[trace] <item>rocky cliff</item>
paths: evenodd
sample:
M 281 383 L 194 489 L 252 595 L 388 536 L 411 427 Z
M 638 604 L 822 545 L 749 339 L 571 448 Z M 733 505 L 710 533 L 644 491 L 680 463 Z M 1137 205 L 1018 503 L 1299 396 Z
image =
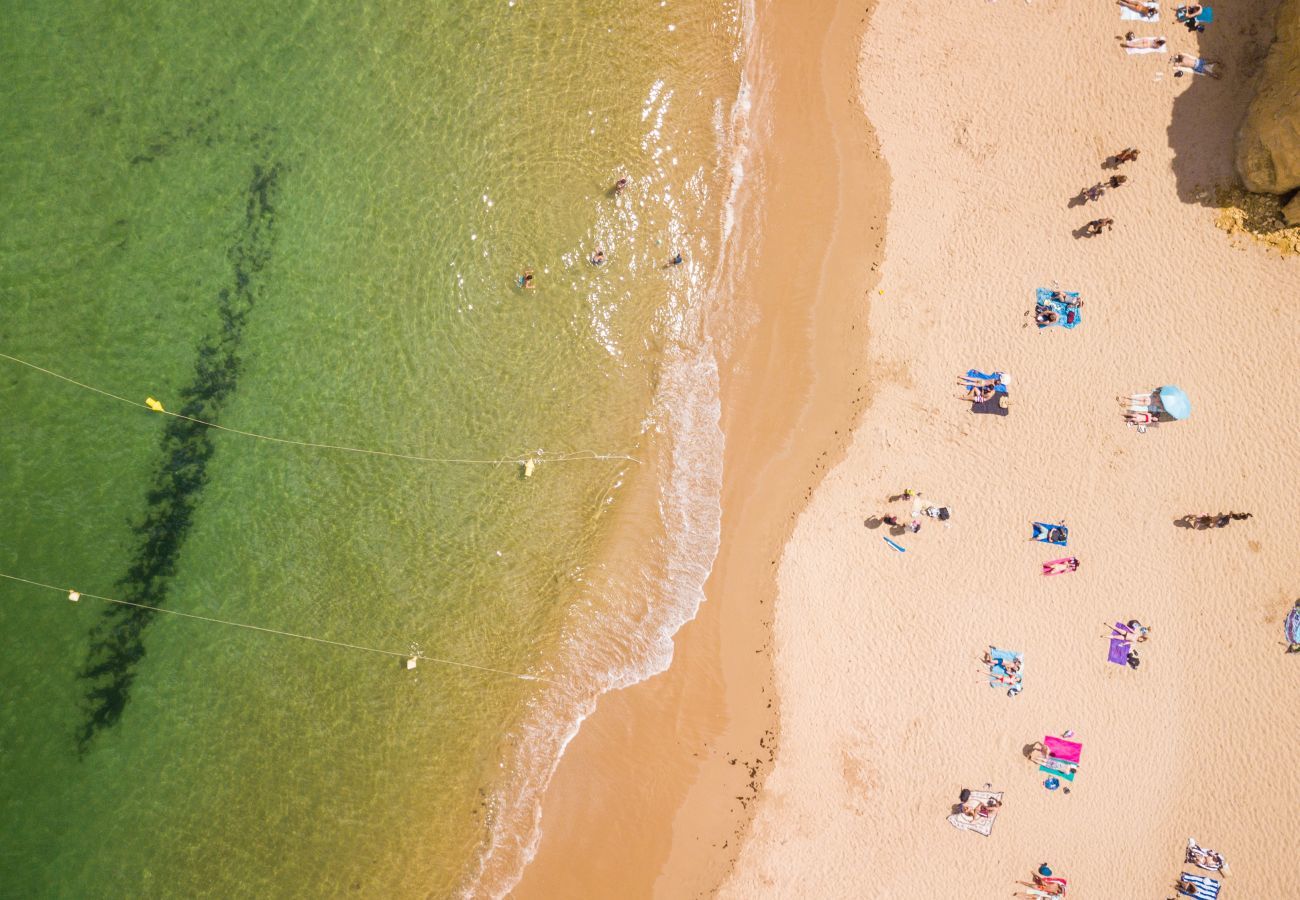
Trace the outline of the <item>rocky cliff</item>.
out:
M 1300 187 L 1300 0 L 1282 0 L 1277 13 L 1275 38 L 1260 73 L 1256 96 L 1251 103 L 1237 139 L 1236 168 L 1247 189 L 1258 192 L 1284 194 Z M 1288 213 L 1300 213 L 1294 200 L 1288 207 Z

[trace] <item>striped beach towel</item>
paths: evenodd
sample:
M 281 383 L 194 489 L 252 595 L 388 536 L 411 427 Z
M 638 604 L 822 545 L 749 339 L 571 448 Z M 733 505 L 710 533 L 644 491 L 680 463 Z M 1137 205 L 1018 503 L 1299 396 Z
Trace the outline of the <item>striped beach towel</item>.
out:
M 1193 896 L 1199 900 L 1212 900 L 1217 897 L 1221 886 L 1220 882 L 1207 876 L 1183 873 L 1181 876 L 1182 880 L 1195 886 L 1196 894 L 1189 894 L 1181 889 L 1178 891 L 1186 896 Z

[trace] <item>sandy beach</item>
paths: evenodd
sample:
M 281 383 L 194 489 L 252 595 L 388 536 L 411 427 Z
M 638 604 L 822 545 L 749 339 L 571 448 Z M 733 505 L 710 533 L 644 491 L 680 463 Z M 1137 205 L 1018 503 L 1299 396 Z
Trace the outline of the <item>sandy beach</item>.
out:
M 1189 836 L 1228 859 L 1225 897 L 1291 896 L 1297 891 L 1295 734 L 1300 733 L 1296 658 L 1283 653 L 1281 620 L 1300 594 L 1292 556 L 1300 534 L 1295 516 L 1299 330 L 1288 306 L 1300 283 L 1297 261 L 1216 230 L 1212 189 L 1232 182 L 1233 139 L 1270 34 L 1274 2 L 1223 4 L 1205 35 L 1189 35 L 1162 3 L 1160 25 L 1121 21 L 1116 4 L 1078 0 L 916 5 L 881 0 L 864 41 L 859 68 L 862 101 L 892 175 L 885 262 L 861 352 L 874 392 L 845 457 L 818 486 L 780 560 L 774 633 L 781 741 L 748 838 L 722 896 L 1009 897 L 1043 860 L 1069 879 L 1071 897 L 1170 897 Z M 1125 425 L 1116 396 L 1169 384 L 1181 386 L 1193 402 L 1192 417 L 1139 432 Z M 1023 753 L 1028 744 L 1069 730 L 1084 749 L 1072 791 L 1050 790 Z M 956 382 L 970 368 L 1013 374 L 1008 415 L 973 415 Z M 956 829 L 946 821 L 963 788 L 1005 791 L 990 838 Z M 887 545 L 878 515 L 911 516 L 907 503 L 885 500 L 908 487 L 953 513 Z M 1082 294 L 1081 322 L 1072 329 L 1033 326 L 1035 288 L 1056 286 Z M 1135 618 L 1152 628 L 1137 669 L 1107 663 L 1109 623 Z M 981 656 L 990 644 L 1024 653 L 1022 693 L 990 688 Z M 1125 146 L 1140 147 L 1140 159 L 1121 168 L 1129 182 L 1084 205 L 1070 199 L 1113 174 L 1101 162 Z M 1172 55 L 1181 52 L 1222 60 L 1224 78 L 1173 77 Z M 1169 52 L 1127 56 L 1117 41 L 1125 31 L 1167 36 Z M 1235 510 L 1254 514 L 1221 530 L 1178 527 L 1181 516 Z M 1031 520 L 1068 523 L 1069 549 L 1030 541 Z M 1079 571 L 1043 578 L 1042 562 L 1076 556 Z M 1113 217 L 1113 231 L 1085 239 L 1076 230 L 1095 217 Z

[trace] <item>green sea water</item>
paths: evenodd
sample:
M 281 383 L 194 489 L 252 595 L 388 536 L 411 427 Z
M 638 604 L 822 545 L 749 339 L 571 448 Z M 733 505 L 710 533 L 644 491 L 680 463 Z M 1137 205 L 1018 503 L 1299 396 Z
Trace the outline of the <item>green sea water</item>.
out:
M 0 359 L 0 573 L 96 594 L 370 647 L 425 654 L 545 679 L 529 680 L 426 662 L 407 673 L 395 658 L 135 610 L 0 581 L 0 896 L 23 897 L 435 896 L 500 893 L 516 875 L 536 834 L 536 798 L 569 734 L 600 691 L 662 667 L 665 638 L 694 611 L 716 530 L 716 412 L 698 319 L 718 256 L 743 41 L 740 3 L 591 0 L 347 3 L 17 2 L 8 4 L 0 40 L 0 351 L 136 402 L 153 395 L 174 411 L 269 436 L 449 459 L 545 460 L 527 480 L 517 464 L 431 463 L 270 443 L 163 417 Z M 601 559 L 612 528 L 633 513 L 646 538 L 644 559 Z M 561 462 L 556 454 L 586 451 L 637 458 Z M 624 513 L 619 499 L 635 485 L 650 501 Z M 514 284 L 523 267 L 535 269 L 535 291 Z M 686 264 L 662 268 L 679 249 Z

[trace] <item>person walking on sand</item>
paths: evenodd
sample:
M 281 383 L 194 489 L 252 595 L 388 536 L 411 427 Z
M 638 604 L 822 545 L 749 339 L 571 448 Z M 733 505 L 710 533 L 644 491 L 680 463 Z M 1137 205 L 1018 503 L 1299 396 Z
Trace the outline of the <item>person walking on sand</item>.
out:
M 1117 188 L 1127 182 L 1127 176 L 1120 174 L 1111 176 L 1108 183 L 1111 188 Z
M 1088 236 L 1096 236 L 1102 234 L 1103 231 L 1108 231 L 1113 228 L 1114 218 L 1100 218 L 1091 221 L 1084 226 L 1084 233 Z
M 1111 157 L 1116 167 L 1125 163 L 1136 161 L 1140 152 L 1139 148 L 1130 147 L 1122 150 L 1115 154 Z

